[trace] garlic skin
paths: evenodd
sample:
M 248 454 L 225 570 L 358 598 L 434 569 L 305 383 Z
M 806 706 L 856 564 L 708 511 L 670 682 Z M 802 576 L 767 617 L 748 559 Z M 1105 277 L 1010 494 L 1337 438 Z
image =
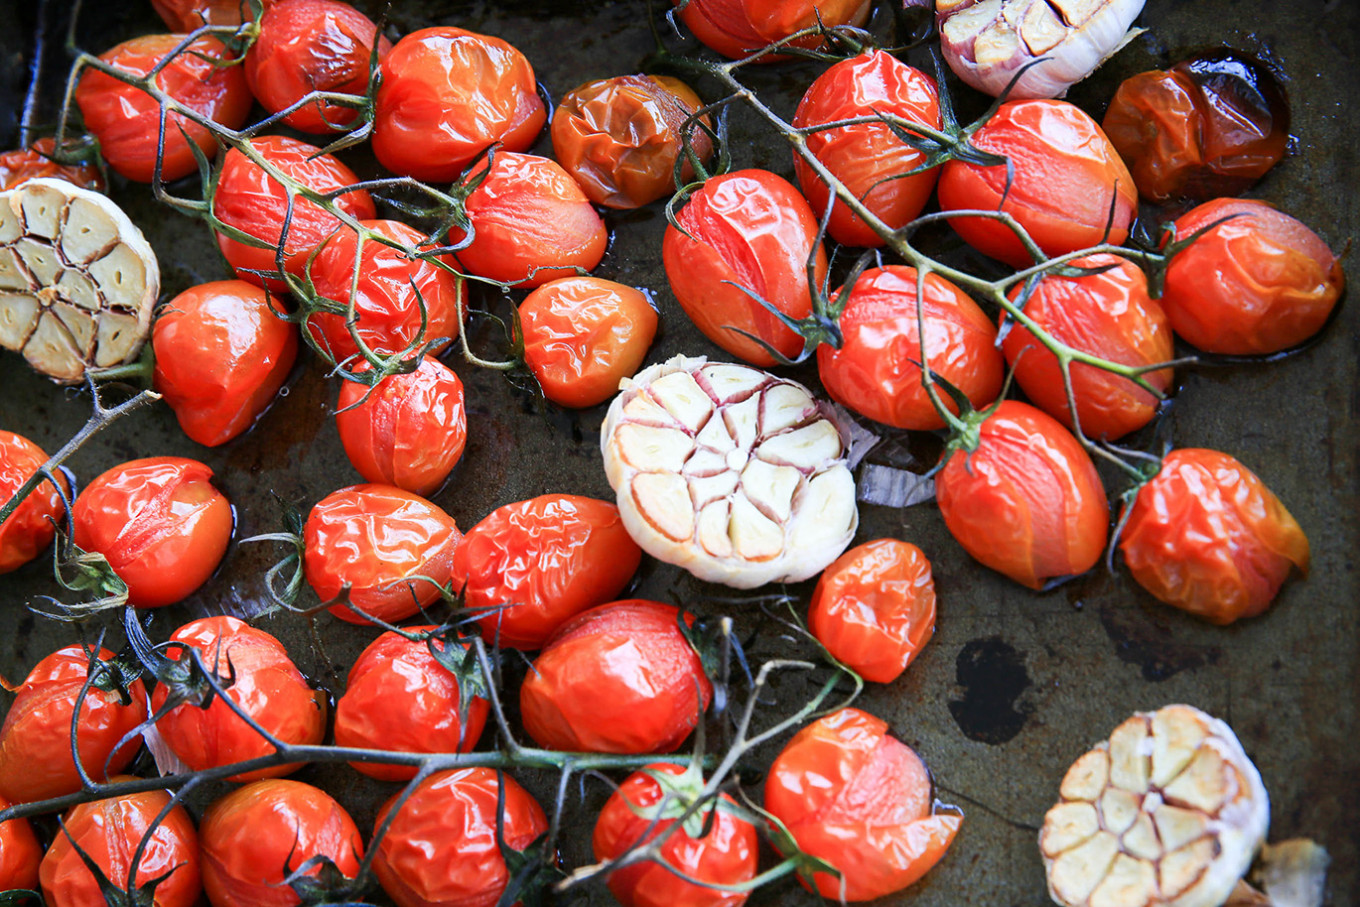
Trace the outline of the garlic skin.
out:
M 952 70 L 968 85 L 994 97 L 1000 96 L 1020 68 L 1042 57 L 1049 58 L 1025 71 L 1007 97 L 1011 99 L 1061 98 L 1070 86 L 1084 78 L 1143 30 L 1129 28 L 1144 6 L 1144 0 L 936 0 L 936 15 L 943 53 Z

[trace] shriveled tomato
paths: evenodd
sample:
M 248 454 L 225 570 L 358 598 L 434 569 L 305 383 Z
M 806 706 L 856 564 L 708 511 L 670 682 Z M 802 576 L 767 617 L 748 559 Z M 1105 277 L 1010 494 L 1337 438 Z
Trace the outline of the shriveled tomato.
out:
M 9 891 L 19 889 L 34 890 L 38 885 L 38 869 L 43 851 L 28 819 L 13 819 L 0 824 L 0 891 Z M 14 805 L 0 796 L 0 811 Z
M 48 178 L 63 179 L 80 187 L 102 192 L 105 188 L 103 178 L 96 167 L 87 163 L 67 165 L 60 164 L 50 156 L 54 154 L 55 144 L 53 137 L 39 138 L 26 149 L 16 149 L 0 153 L 0 191 L 7 191 L 33 178 Z
M 1174 257 L 1168 269 L 1161 301 L 1175 334 L 1205 352 L 1240 355 L 1272 353 L 1299 344 L 1320 330 L 1340 297 L 1346 281 L 1339 260 L 1311 228 L 1261 201 L 1219 199 L 1200 205 L 1174 222 L 1177 237 L 1186 238 L 1226 218 Z
M 400 808 L 377 848 L 372 868 L 384 890 L 401 907 L 489 907 L 498 903 L 510 880 L 501 846 L 522 852 L 548 829 L 542 807 L 511 777 L 487 768 L 467 768 L 435 774 L 422 782 Z M 374 827 L 380 827 L 396 802 L 396 795 L 381 808 Z M 503 798 L 503 811 L 498 830 L 498 797 Z
M 38 485 L 0 526 L 0 574 L 10 572 L 34 559 L 51 542 L 55 532 L 55 522 L 61 518 L 65 508 L 61 494 L 50 480 Z M 23 436 L 0 429 L 0 506 L 4 506 L 49 458 L 41 448 Z M 58 479 L 69 494 L 69 483 L 63 475 Z
M 1160 304 L 1149 297 L 1146 278 L 1141 270 L 1128 261 L 1108 254 L 1073 260 L 1074 268 L 1111 268 L 1101 273 L 1072 277 L 1046 275 L 1023 306 L 1026 314 L 1054 339 L 1075 349 L 1116 363 L 1140 367 L 1170 360 L 1173 355 L 1173 339 L 1167 317 Z M 1089 365 L 1074 362 L 1070 367 L 1072 388 L 1082 431 L 1088 436 L 1114 440 L 1147 424 L 1156 413 L 1157 399 L 1130 380 Z M 1016 322 L 1003 341 L 1001 349 L 1030 401 L 1071 428 L 1072 421 L 1059 361 L 1028 329 Z M 1154 387 L 1164 391 L 1171 383 L 1172 369 L 1162 369 L 1143 375 Z M 1010 295 L 1017 300 L 1021 289 L 1018 285 Z
M 372 20 L 348 4 L 334 0 L 284 0 L 271 6 L 261 18 L 259 36 L 246 55 L 245 72 L 252 93 L 271 114 L 287 110 L 313 91 L 321 91 L 363 95 L 368 88 L 371 53 L 376 39 L 380 61 L 392 48 L 391 42 L 379 34 Z M 282 121 L 289 126 L 309 133 L 326 133 L 349 126 L 359 114 L 355 108 L 318 100 L 290 112 Z
M 872 4 L 866 0 L 730 0 L 673 0 L 681 20 L 703 44 L 730 58 L 740 58 L 802 30 L 821 24 L 827 27 L 847 25 L 860 26 L 867 20 Z M 813 48 L 822 44 L 816 35 L 794 41 L 794 46 Z M 775 62 L 788 58 L 784 55 L 772 55 L 762 58 L 762 62 Z
M 618 510 L 612 503 L 574 495 L 549 494 L 499 507 L 469 531 L 454 556 L 452 573 L 455 586 L 461 588 L 466 608 L 485 610 L 479 620 L 484 637 L 509 648 L 538 649 L 566 620 L 591 607 L 613 600 L 629 581 L 640 563 L 641 550 L 625 529 Z
M 843 342 L 839 349 L 823 343 L 817 350 L 818 373 L 829 396 L 870 419 L 900 428 L 931 430 L 945 425 L 920 382 L 922 349 L 918 327 L 918 272 L 914 268 L 892 265 L 866 270 L 859 277 L 839 321 Z M 982 310 L 958 287 L 934 273 L 927 273 L 924 283 L 926 306 L 923 314 L 926 331 L 925 349 L 932 372 L 963 391 L 976 408 L 987 405 L 999 394 L 1004 376 L 1003 358 L 995 346 L 996 330 Z
M 317 856 L 328 858 L 339 871 L 349 878 L 357 877 L 363 853 L 362 837 L 349 813 L 328 794 L 311 785 L 281 778 L 252 782 L 214 801 L 204 813 L 198 830 L 203 887 L 213 907 L 292 907 L 302 901 L 285 879 Z M 314 864 L 307 874 L 316 878 L 321 872 L 321 867 Z
M 347 599 L 330 607 L 330 613 L 350 623 L 367 624 L 371 621 L 349 608 L 349 603 L 384 622 L 395 622 L 411 616 L 438 598 L 440 592 L 433 583 L 448 584 L 454 553 L 463 537 L 452 518 L 440 508 L 421 497 L 392 486 L 367 484 L 343 488 L 329 495 L 313 507 L 304 527 L 305 548 L 304 567 L 307 580 L 322 601 L 335 600 L 348 586 Z
M 1118 544 L 1133 578 L 1157 599 L 1221 625 L 1264 612 L 1294 567 L 1307 574 L 1311 550 L 1303 530 L 1280 501 L 1255 474 L 1230 455 L 1211 450 L 1186 448 L 1173 450 L 1164 458 L 1158 473 L 1138 491 Z
M 1012 215 L 1046 255 L 1059 255 L 1099 244 L 1107 232 L 1110 243 L 1123 244 L 1137 210 L 1137 190 L 1129 171 L 1097 123 L 1073 104 L 1056 100 L 1042 99 L 1006 102 L 972 138 L 974 147 L 1009 158 L 1015 175 L 1008 188 L 1005 165 L 986 166 L 955 160 L 944 164 L 938 190 L 940 206 L 945 212 L 965 209 L 998 210 Z M 1020 268 L 1033 262 L 1013 230 L 992 218 L 954 217 L 950 225 L 971 246 L 992 257 Z
M 546 120 L 546 109 L 537 94 L 534 70 L 523 54 L 504 40 L 450 26 L 421 29 L 403 37 L 382 63 L 382 80 L 377 96 L 372 144 L 379 161 L 390 170 L 425 181 L 450 183 L 480 154 L 496 142 L 506 151 L 526 151 L 533 143 Z
M 939 173 L 937 168 L 908 177 L 900 176 L 924 163 L 924 155 L 899 139 L 885 123 L 868 123 L 808 133 L 807 148 L 857 198 L 890 228 L 897 229 L 919 216 L 934 189 Z M 931 77 L 879 49 L 836 63 L 815 80 L 800 101 L 792 123 L 797 129 L 862 117 L 895 116 L 940 130 L 941 120 L 937 86 Z M 885 241 L 842 203 L 836 201 L 827 230 L 837 242 L 853 246 L 880 247 Z M 825 210 L 831 191 L 801 156 L 795 154 L 794 163 L 799 185 L 817 216 Z
M 773 366 L 777 361 L 758 343 L 741 332 L 755 336 L 788 358 L 796 356 L 804 345 L 801 337 L 789 329 L 744 290 L 751 291 L 787 315 L 798 320 L 812 311 L 806 264 L 815 251 L 815 279 L 819 285 L 826 274 L 826 254 L 816 239 L 818 224 L 805 200 L 785 179 L 767 171 L 747 169 L 712 178 L 696 191 L 676 216 L 687 235 L 668 225 L 663 241 L 663 264 L 672 292 L 689 317 L 709 339 L 728 352 L 758 366 Z
M 945 453 L 949 459 L 936 478 L 937 500 L 947 528 L 963 548 L 979 562 L 1035 590 L 1052 578 L 1081 573 L 1096 565 L 1108 534 L 1108 510 L 1103 486 L 1092 462 L 1077 440 L 1050 416 L 1027 404 L 1006 400 L 979 427 L 977 449 L 960 449 Z
M 460 680 L 433 656 L 430 646 L 445 652 L 446 646 L 442 639 L 412 639 L 402 634 L 386 631 L 365 649 L 349 672 L 346 690 L 336 704 L 335 741 L 339 746 L 419 753 L 446 752 L 470 752 L 478 743 L 488 715 L 489 704 L 483 697 L 470 697 L 465 717 L 460 706 Z M 378 763 L 350 762 L 357 771 L 381 780 L 408 780 L 416 775 L 416 767 Z M 428 633 L 432 625 L 407 628 L 407 634 Z M 461 660 L 463 653 L 455 651 L 450 654 Z
M 116 574 L 127 584 L 129 603 L 142 608 L 159 607 L 181 601 L 208 580 L 224 556 L 233 528 L 234 517 L 230 503 L 211 483 L 212 469 L 197 460 L 174 457 L 155 457 L 128 461 L 101 474 L 80 493 L 72 507 L 73 540 L 82 549 L 103 554 Z
M 249 0 L 151 0 L 153 8 L 171 30 L 180 33 L 187 33 L 205 25 L 238 25 L 250 17 L 253 7 Z M 277 0 L 261 0 L 262 7 L 267 11 Z
M 81 76 L 74 95 L 87 129 L 99 139 L 101 152 L 111 168 L 131 180 L 151 183 L 155 173 L 161 106 L 150 94 L 89 67 Z M 237 129 L 245 122 L 253 100 L 240 66 L 217 66 L 214 61 L 227 58 L 226 47 L 215 36 L 199 37 L 162 68 L 155 78 L 159 87 L 178 102 L 228 128 Z M 167 113 L 164 123 L 164 148 L 160 177 L 167 182 L 197 171 L 197 162 L 181 130 L 210 158 L 216 153 L 216 141 L 207 129 L 178 114 Z M 137 77 L 145 76 L 179 45 L 184 35 L 145 35 L 125 42 L 100 55 L 101 60 Z
M 325 732 L 326 700 L 325 693 L 311 688 L 277 638 L 234 617 L 220 616 L 194 620 L 174 631 L 166 655 L 173 660 L 183 659 L 190 648 L 198 652 L 207 668 L 222 677 L 236 676 L 224 693 L 268 732 L 285 743 L 300 745 L 319 744 Z M 188 702 L 171 709 L 155 723 L 166 744 L 189 768 L 200 770 L 262 757 L 274 752 L 273 746 L 216 695 L 206 709 Z M 301 767 L 296 763 L 235 774 L 230 780 L 239 782 L 283 776 Z M 152 713 L 159 712 L 169 696 L 166 684 L 159 684 L 152 695 Z
M 0 796 L 14 802 L 29 802 L 74 793 L 83 787 L 70 744 L 72 723 L 80 693 L 90 675 L 91 660 L 108 661 L 115 657 L 113 651 L 70 645 L 48 655 L 35 666 L 19 689 L 0 730 Z M 89 777 L 101 781 L 125 767 L 141 746 L 139 736 L 123 742 L 147 717 L 145 687 L 140 679 L 128 684 L 126 703 L 108 682 L 113 679 L 111 671 L 92 683 L 81 704 L 75 734 L 82 767 Z

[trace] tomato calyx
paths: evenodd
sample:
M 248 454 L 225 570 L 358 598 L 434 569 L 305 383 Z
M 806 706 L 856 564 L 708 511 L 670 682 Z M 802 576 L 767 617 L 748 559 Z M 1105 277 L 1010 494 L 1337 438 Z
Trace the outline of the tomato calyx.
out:
M 486 650 L 479 635 L 473 634 L 465 636 L 452 625 L 446 624 L 425 633 L 411 634 L 399 631 L 411 638 L 424 641 L 432 658 L 456 679 L 459 699 L 457 715 L 464 716 L 471 714 L 472 705 L 476 698 L 491 702 L 497 697 L 493 679 L 498 670 L 499 649 Z M 483 664 L 483 653 L 487 660 Z
M 155 907 L 155 893 L 159 886 L 164 883 L 185 864 L 177 863 L 161 875 L 149 880 L 132 890 L 121 888 L 111 880 L 100 866 L 67 829 L 64 817 L 58 817 L 59 829 L 95 881 L 107 907 Z M 149 835 L 141 840 L 137 850 L 139 855 L 150 839 Z M 140 858 L 133 858 L 130 879 L 140 864 Z
M 319 853 L 304 861 L 289 873 L 286 860 L 281 886 L 287 886 L 296 894 L 304 907 L 343 907 L 356 902 L 368 885 L 360 882 L 362 874 L 357 878 L 348 877 L 327 854 Z
M 81 622 L 101 612 L 123 609 L 128 603 L 129 591 L 127 585 L 116 573 L 105 556 L 99 552 L 87 551 L 75 544 L 70 535 L 59 530 L 57 544 L 53 546 L 54 576 L 62 587 L 81 596 L 81 600 L 75 603 L 67 603 L 50 596 L 40 596 L 50 608 L 34 609 L 47 616 L 67 622 Z
M 242 544 L 254 542 L 269 541 L 281 542 L 291 545 L 293 550 L 271 567 L 266 573 L 264 579 L 265 587 L 271 600 L 276 606 L 294 610 L 305 578 L 303 563 L 305 552 L 304 529 L 305 519 L 300 508 L 279 496 L 274 495 L 281 512 L 283 531 L 256 535 L 242 540 Z M 281 590 L 277 583 L 291 569 L 291 572 Z
M 134 609 L 125 610 L 123 625 L 129 644 L 137 659 L 156 680 L 167 689 L 168 695 L 163 705 L 150 720 L 154 722 L 179 705 L 187 703 L 204 710 L 211 705 L 214 697 L 224 695 L 224 691 L 236 682 L 236 671 L 229 656 L 224 659 L 220 650 L 215 652 L 213 666 L 209 668 L 200 652 L 190 645 L 172 642 L 158 646 L 151 643 Z M 178 659 L 172 659 L 163 652 L 173 646 L 182 656 Z M 225 675 L 217 672 L 219 663 L 225 659 Z

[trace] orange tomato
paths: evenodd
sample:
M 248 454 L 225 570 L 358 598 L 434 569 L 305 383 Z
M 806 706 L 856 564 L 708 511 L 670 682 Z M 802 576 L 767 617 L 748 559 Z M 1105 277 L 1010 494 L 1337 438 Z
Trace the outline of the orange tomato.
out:
M 50 136 L 33 141 L 27 149 L 16 149 L 0 153 L 0 191 L 8 191 L 33 178 L 48 178 L 63 179 L 83 188 L 104 191 L 104 181 L 96 167 L 86 163 L 67 165 L 60 164 L 50 157 L 54 152 L 56 142 Z

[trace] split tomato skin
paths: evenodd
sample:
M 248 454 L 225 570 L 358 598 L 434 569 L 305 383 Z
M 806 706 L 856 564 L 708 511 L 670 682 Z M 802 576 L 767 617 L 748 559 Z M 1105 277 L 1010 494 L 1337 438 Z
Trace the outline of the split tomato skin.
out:
M 55 527 L 65 510 L 65 504 L 56 486 L 49 480 L 38 485 L 0 526 L 0 574 L 11 572 L 31 561 L 50 544 L 55 534 Z M 23 436 L 0 429 L 0 506 L 7 502 L 50 458 L 38 445 Z M 63 489 L 69 494 L 69 482 L 58 472 Z
M 866 0 L 724 0 L 690 0 L 682 5 L 681 0 L 672 0 L 681 20 L 704 45 L 731 59 L 742 58 L 768 45 L 821 22 L 828 27 L 847 25 L 858 26 L 868 20 L 871 4 Z M 794 46 L 809 48 L 821 47 L 823 42 L 814 35 L 794 41 Z M 766 55 L 761 62 L 776 62 L 787 59 L 787 55 Z
M 7 191 L 35 178 L 63 179 L 80 187 L 103 192 L 105 188 L 103 179 L 96 167 L 87 163 L 64 165 L 50 159 L 55 149 L 55 140 L 49 136 L 34 141 L 26 148 L 0 152 L 0 192 Z
M 28 819 L 13 819 L 0 824 L 0 891 L 9 891 L 18 889 L 35 890 L 39 883 L 38 869 L 43 851 Z M 9 808 L 13 804 L 0 796 L 0 811 Z

